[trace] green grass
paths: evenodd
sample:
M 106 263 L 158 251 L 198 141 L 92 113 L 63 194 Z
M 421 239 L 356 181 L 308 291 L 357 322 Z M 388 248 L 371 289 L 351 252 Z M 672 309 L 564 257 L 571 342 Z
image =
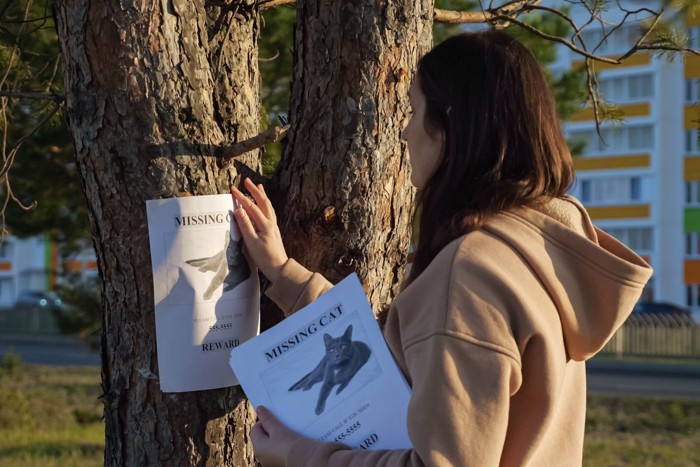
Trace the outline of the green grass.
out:
M 101 392 L 99 384 L 100 375 L 98 367 L 61 367 L 23 364 L 16 354 L 7 354 L 0 363 L 0 465 L 17 467 L 28 466 L 70 467 L 97 466 L 103 465 L 104 439 L 104 425 L 102 421 L 102 404 L 97 398 Z
M 664 399 L 601 397 L 590 395 L 588 404 L 584 456 L 584 465 L 592 467 L 607 466 L 700 466 L 700 401 L 681 401 Z
M 97 398 L 100 393 L 98 368 L 31 365 L 22 363 L 16 355 L 8 354 L 0 363 L 0 466 L 78 467 L 103 465 L 104 431 L 101 402 Z M 591 467 L 642 466 L 700 466 L 700 401 L 677 401 L 665 399 L 620 398 L 591 396 L 588 405 L 584 459 L 584 466 Z

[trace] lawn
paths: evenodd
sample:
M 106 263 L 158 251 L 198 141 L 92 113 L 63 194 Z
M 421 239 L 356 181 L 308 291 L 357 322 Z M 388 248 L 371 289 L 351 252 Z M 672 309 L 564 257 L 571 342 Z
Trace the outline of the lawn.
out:
M 100 394 L 100 370 L 96 367 L 61 367 L 23 364 L 16 354 L 6 354 L 0 365 L 0 466 L 90 467 L 103 465 L 104 439 L 104 426 L 102 420 L 102 403 L 97 399 Z
M 103 464 L 104 435 L 99 380 L 99 369 L 95 367 L 66 367 L 23 364 L 16 355 L 8 354 L 0 363 L 0 466 L 27 466 L 70 467 L 97 466 Z M 591 467 L 618 466 L 700 466 L 700 401 L 678 401 L 663 399 L 620 398 L 591 396 L 589 401 L 584 459 L 584 465 Z
M 664 399 L 624 398 L 590 396 L 588 404 L 584 453 L 584 466 L 594 467 L 605 466 L 661 466 L 666 467 L 679 466 L 700 466 L 700 401 L 683 401 Z

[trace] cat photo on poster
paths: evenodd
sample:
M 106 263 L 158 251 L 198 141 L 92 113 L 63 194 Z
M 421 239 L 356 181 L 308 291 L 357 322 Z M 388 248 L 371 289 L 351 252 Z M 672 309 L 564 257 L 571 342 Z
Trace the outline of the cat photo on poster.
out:
M 323 412 L 328 397 L 332 389 L 337 385 L 336 394 L 340 394 L 347 386 L 358 371 L 368 360 L 371 354 L 370 348 L 363 342 L 352 340 L 352 324 L 349 324 L 342 336 L 335 338 L 326 333 L 324 337 L 325 350 L 322 358 L 315 368 L 290 387 L 287 391 L 309 390 L 317 384 L 321 383 L 318 400 L 315 409 L 316 416 Z
M 291 355 L 284 357 L 277 363 L 261 374 L 261 378 L 272 400 L 285 401 L 276 408 L 282 412 L 295 411 L 302 406 L 311 415 L 311 419 L 338 405 L 357 391 L 364 388 L 382 374 L 381 368 L 367 342 L 366 333 L 356 313 L 350 313 L 348 317 L 336 323 L 307 341 Z

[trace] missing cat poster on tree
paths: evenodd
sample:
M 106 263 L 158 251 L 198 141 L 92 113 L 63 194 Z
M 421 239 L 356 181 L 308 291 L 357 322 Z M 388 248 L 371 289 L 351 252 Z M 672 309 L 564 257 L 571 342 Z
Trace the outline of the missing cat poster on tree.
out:
M 275 326 L 231 351 L 230 363 L 253 407 L 263 405 L 271 409 L 284 423 L 297 432 L 318 440 L 342 442 L 356 449 L 393 449 L 410 448 L 406 419 L 410 389 L 392 356 L 380 331 L 357 275 L 352 274 L 316 300 Z
M 153 273 L 157 347 L 160 387 L 163 392 L 177 392 L 203 390 L 231 386 L 239 384 L 228 364 L 229 353 L 232 348 L 259 333 L 259 285 L 257 272 L 242 253 L 242 241 L 233 217 L 233 201 L 229 194 L 205 196 L 196 196 L 146 201 Z

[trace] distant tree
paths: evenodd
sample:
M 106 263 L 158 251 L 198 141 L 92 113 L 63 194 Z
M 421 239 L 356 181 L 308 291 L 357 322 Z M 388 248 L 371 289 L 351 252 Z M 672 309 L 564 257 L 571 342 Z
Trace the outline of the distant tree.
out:
M 276 8 L 264 10 L 261 15 L 261 26 L 260 37 L 258 41 L 259 55 L 259 66 L 262 79 L 261 86 L 261 100 L 264 111 L 260 114 L 264 127 L 276 126 L 288 120 L 289 104 L 292 80 L 293 54 L 294 43 L 293 38 L 294 26 L 296 18 L 296 8 L 292 5 L 282 5 Z M 263 160 L 263 173 L 267 176 L 272 176 L 279 163 L 283 149 L 281 142 L 274 142 L 266 145 L 264 149 Z
M 91 276 L 75 272 L 65 274 L 62 281 L 58 284 L 57 289 L 62 301 L 62 306 L 52 309 L 58 328 L 63 334 L 77 336 L 88 346 L 95 350 L 100 350 L 102 311 L 100 291 L 101 287 L 100 278 L 96 276 Z
M 89 238 L 86 202 L 80 186 L 72 142 L 62 113 L 63 99 L 63 78 L 55 29 L 51 9 L 47 1 L 33 2 L 5 2 L 0 11 L 0 63 L 4 71 L 0 83 L 0 127 L 4 128 L 2 150 L 3 163 L 0 194 L 2 198 L 2 224 L 14 235 L 22 237 L 46 233 L 61 246 L 61 252 L 67 255 L 82 247 Z

